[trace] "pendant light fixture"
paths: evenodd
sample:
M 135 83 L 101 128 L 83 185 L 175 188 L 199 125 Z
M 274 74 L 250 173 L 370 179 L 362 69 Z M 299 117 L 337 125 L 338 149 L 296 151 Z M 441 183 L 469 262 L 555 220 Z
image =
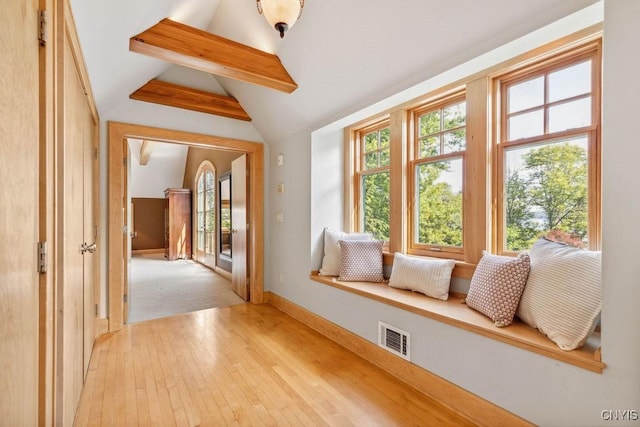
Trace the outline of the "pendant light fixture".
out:
M 257 6 L 258 12 L 264 16 L 268 23 L 280 33 L 280 37 L 283 38 L 286 31 L 294 25 L 297 19 L 301 16 L 304 5 L 304 0 L 257 0 Z

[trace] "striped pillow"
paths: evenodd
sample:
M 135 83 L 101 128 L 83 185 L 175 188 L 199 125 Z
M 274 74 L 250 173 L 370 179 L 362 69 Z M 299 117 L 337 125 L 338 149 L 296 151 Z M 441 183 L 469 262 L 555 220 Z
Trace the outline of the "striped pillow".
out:
M 449 296 L 449 290 L 452 271 L 455 266 L 455 261 L 444 259 L 440 260 L 428 259 L 406 256 L 400 253 L 395 252 L 392 270 L 389 282 L 389 286 L 394 288 L 405 289 L 420 292 L 430 297 L 442 300 L 447 300 Z
M 530 274 L 517 311 L 517 316 L 527 324 L 538 329 L 564 350 L 572 350 L 581 346 L 592 333 L 599 319 L 602 303 L 601 252 L 583 250 L 540 238 L 530 250 L 531 266 Z
M 383 242 L 376 240 L 340 240 L 339 243 L 341 250 L 341 260 L 338 280 L 343 281 L 353 281 L 380 282 L 384 281 L 383 272 L 383 265 L 382 250 Z

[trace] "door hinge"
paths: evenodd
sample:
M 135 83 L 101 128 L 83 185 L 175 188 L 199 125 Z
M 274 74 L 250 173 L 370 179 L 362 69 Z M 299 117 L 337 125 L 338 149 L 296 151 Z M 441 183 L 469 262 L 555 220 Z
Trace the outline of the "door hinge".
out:
M 38 272 L 43 274 L 47 272 L 48 262 L 48 257 L 47 242 L 43 241 L 38 243 Z
M 98 304 L 95 304 L 95 317 L 97 318 L 99 314 L 99 308 Z
M 98 159 L 98 148 L 96 147 L 94 147 L 94 158 L 97 159 Z
M 127 159 L 125 156 L 123 159 L 123 166 L 125 166 L 126 168 L 127 164 Z
M 123 294 L 123 301 L 124 303 L 128 303 L 128 294 Z
M 40 10 L 38 13 L 39 24 L 38 27 L 38 39 L 41 46 L 45 46 L 47 41 L 47 10 Z

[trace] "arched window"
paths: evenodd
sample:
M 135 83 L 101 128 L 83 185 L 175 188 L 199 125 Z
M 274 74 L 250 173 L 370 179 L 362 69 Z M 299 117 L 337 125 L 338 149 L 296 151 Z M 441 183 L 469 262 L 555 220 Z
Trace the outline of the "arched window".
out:
M 200 166 L 196 175 L 195 185 L 196 189 L 195 194 L 196 227 L 195 227 L 197 235 L 195 252 L 197 260 L 202 263 L 211 267 L 215 267 L 216 247 L 216 183 L 215 168 L 212 163 L 208 161 L 204 161 Z

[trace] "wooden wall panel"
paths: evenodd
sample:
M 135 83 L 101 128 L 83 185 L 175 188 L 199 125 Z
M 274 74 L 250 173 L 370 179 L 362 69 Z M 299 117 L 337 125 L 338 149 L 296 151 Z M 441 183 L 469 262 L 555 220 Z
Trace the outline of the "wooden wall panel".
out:
M 39 50 L 37 36 L 37 16 L 38 2 L 33 0 L 3 2 L 0 23 L 2 34 L 0 38 L 0 118 L 0 179 L 3 184 L 0 205 L 0 345 L 0 424 L 10 426 L 32 426 L 38 423 L 38 281 L 36 248 L 39 236 L 39 173 Z

